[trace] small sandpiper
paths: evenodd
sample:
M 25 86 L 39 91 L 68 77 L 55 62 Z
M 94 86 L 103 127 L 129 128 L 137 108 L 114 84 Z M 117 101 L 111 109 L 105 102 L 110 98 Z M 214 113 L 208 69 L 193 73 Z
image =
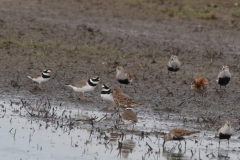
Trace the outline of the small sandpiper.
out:
M 219 147 L 220 145 L 220 140 L 223 139 L 227 139 L 228 141 L 228 146 L 229 144 L 229 140 L 231 137 L 233 133 L 233 131 L 231 127 L 230 121 L 228 119 L 225 123 L 225 125 L 221 127 L 218 131 L 219 139 Z
M 199 76 L 192 82 L 191 87 L 191 89 L 198 93 L 202 94 L 203 97 L 203 93 L 207 90 L 209 84 L 207 79 L 201 76 Z
M 113 98 L 115 102 L 118 106 L 120 108 L 132 108 L 140 105 L 140 104 L 131 99 L 129 96 L 121 92 L 121 88 L 120 87 L 116 87 L 113 92 Z
M 108 107 L 109 102 L 111 105 L 112 103 L 112 107 L 111 108 L 112 110 L 115 104 L 112 93 L 109 87 L 105 84 L 102 85 L 101 97 L 103 101 L 107 102 L 107 109 Z
M 133 129 L 134 131 L 134 124 L 138 122 L 138 119 L 136 115 L 133 111 L 132 108 L 126 108 L 124 112 L 121 117 L 122 117 L 122 119 L 126 125 L 126 130 L 128 125 L 133 125 L 132 131 Z
M 168 141 L 177 141 L 181 142 L 179 141 L 184 140 L 185 142 L 185 146 L 186 148 L 186 143 L 185 139 L 187 139 L 191 137 L 191 136 L 195 134 L 200 133 L 199 131 L 191 131 L 180 128 L 174 128 L 176 129 L 172 129 L 169 133 L 164 136 L 163 148 L 165 144 Z
M 177 56 L 173 55 L 172 54 L 171 59 L 168 63 L 167 65 L 168 67 L 168 75 L 170 70 L 170 72 L 175 72 L 175 73 L 180 69 L 181 65 L 180 61 L 179 61 Z
M 67 85 L 65 85 L 70 87 L 76 92 L 80 92 L 79 99 L 81 96 L 82 95 L 85 100 L 88 101 L 84 95 L 85 92 L 90 92 L 94 90 L 99 82 L 100 82 L 100 77 L 96 76 L 93 77 L 87 80 L 83 80 L 72 84 Z
M 223 67 L 219 74 L 218 75 L 217 80 L 216 80 L 220 86 L 220 90 L 221 88 L 221 86 L 225 86 L 226 89 L 226 86 L 229 82 L 231 78 L 231 75 L 229 71 L 229 67 L 227 66 L 223 66 Z
M 130 73 L 125 71 L 125 69 L 121 66 L 119 66 L 115 69 L 117 70 L 112 71 L 112 72 L 116 71 L 117 72 L 116 77 L 117 81 L 121 84 L 128 84 L 132 82 L 133 78 Z
M 29 78 L 33 81 L 39 83 L 40 89 L 43 90 L 43 87 L 42 89 L 41 83 L 46 82 L 50 80 L 50 75 L 51 71 L 48 69 L 44 70 L 43 70 L 41 74 L 41 72 L 30 76 L 26 76 Z M 36 84 L 35 89 L 37 86 Z

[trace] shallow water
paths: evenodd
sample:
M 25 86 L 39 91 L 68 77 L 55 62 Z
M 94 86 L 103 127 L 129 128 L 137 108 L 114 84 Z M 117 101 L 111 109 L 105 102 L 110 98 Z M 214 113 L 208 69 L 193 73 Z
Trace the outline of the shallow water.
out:
M 22 105 L 20 100 L 14 100 L 20 104 L 13 103 L 10 107 L 10 101 L 0 101 L 1 106 L 0 119 L 1 117 L 0 140 L 0 158 L 3 159 L 88 159 L 151 159 L 155 160 L 158 159 L 239 159 L 239 141 L 238 136 L 233 136 L 230 141 L 230 146 L 227 145 L 227 141 L 222 141 L 220 150 L 218 147 L 218 140 L 213 132 L 202 131 L 198 136 L 192 138 L 192 140 L 187 140 L 186 149 L 183 141 L 180 146 L 178 142 L 167 142 L 164 151 L 162 147 L 163 140 L 162 132 L 167 132 L 171 129 L 177 127 L 182 126 L 181 122 L 177 122 L 162 120 L 157 120 L 158 115 L 148 118 L 143 114 L 139 113 L 139 121 L 135 127 L 136 130 L 132 132 L 126 131 L 124 125 L 115 125 L 118 121 L 119 117 L 118 113 L 111 115 L 115 111 L 102 112 L 104 111 L 84 111 L 83 113 L 74 107 L 58 107 L 55 118 L 41 118 L 31 117 L 24 108 L 19 109 Z M 96 117 L 93 127 L 90 122 L 85 120 Z M 102 118 L 107 114 L 106 118 Z

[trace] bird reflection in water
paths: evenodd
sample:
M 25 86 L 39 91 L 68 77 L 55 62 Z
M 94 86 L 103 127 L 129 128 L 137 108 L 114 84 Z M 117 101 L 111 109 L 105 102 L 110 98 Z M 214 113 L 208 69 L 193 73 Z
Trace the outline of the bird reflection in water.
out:
M 118 147 L 117 149 L 119 150 L 118 157 L 123 158 L 128 158 L 130 152 L 131 154 L 136 145 L 136 142 L 133 141 L 133 135 L 130 135 L 132 136 L 128 138 L 127 136 L 122 133 L 110 133 L 110 140 L 111 142 L 115 142 L 118 141 Z
M 185 154 L 186 152 L 186 148 L 185 148 L 183 153 L 181 149 L 182 148 L 178 148 L 178 152 L 176 152 L 178 153 L 174 152 L 176 148 L 176 146 L 175 146 L 169 150 L 167 150 L 164 148 L 163 147 L 162 156 L 164 157 L 168 160 L 173 160 L 177 159 L 182 160 L 187 160 L 190 158 Z

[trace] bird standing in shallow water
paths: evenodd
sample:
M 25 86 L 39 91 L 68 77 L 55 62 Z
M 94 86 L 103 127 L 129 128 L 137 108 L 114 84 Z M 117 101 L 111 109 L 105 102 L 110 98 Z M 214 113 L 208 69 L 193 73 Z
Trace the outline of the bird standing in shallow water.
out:
M 101 96 L 102 100 L 107 102 L 107 107 L 108 109 L 108 104 L 111 103 L 112 105 L 111 109 L 113 109 L 113 108 L 115 104 L 112 93 L 108 86 L 105 84 L 103 84 L 102 87 Z
M 186 139 L 195 134 L 200 133 L 199 131 L 191 131 L 180 128 L 174 128 L 176 129 L 172 129 L 169 133 L 164 136 L 163 148 L 165 144 L 168 141 L 177 141 L 181 142 L 179 141 L 183 140 L 185 141 L 185 146 L 186 148 L 186 143 L 185 139 Z
M 226 89 L 226 85 L 229 83 L 231 76 L 231 75 L 229 71 L 229 67 L 227 66 L 223 66 L 223 67 L 219 74 L 218 75 L 217 80 L 216 80 L 220 86 L 220 90 L 221 88 L 221 86 L 225 86 Z
M 117 72 L 116 77 L 117 81 L 121 84 L 128 84 L 132 82 L 133 78 L 129 72 L 126 72 L 122 66 L 118 66 L 115 71 Z
M 203 97 L 203 93 L 207 90 L 209 84 L 207 79 L 201 76 L 199 76 L 192 82 L 191 87 L 191 89 L 198 93 L 202 94 Z
M 86 101 L 88 101 L 84 95 L 85 92 L 90 92 L 94 90 L 99 82 L 100 82 L 100 77 L 96 76 L 93 77 L 87 80 L 83 80 L 69 85 L 65 85 L 70 87 L 76 92 L 80 92 L 79 98 L 81 97 L 81 93 L 83 97 Z
M 136 115 L 133 111 L 132 108 L 126 108 L 124 112 L 121 117 L 122 117 L 122 119 L 126 125 L 126 130 L 128 125 L 133 125 L 132 131 L 133 129 L 134 131 L 134 124 L 138 122 L 138 119 Z
M 175 72 L 175 73 L 180 69 L 181 65 L 180 61 L 179 61 L 177 56 L 173 55 L 172 57 L 171 55 L 171 60 L 169 61 L 167 65 L 168 67 L 168 75 L 170 70 L 170 72 Z
M 115 102 L 118 106 L 120 108 L 132 108 L 140 105 L 140 104 L 131 99 L 129 96 L 121 92 L 121 88 L 120 87 L 116 87 L 113 92 L 113 98 Z
M 29 78 L 35 82 L 39 83 L 40 89 L 43 90 L 42 85 L 41 87 L 41 83 L 46 82 L 50 80 L 50 75 L 51 71 L 48 69 L 44 70 L 43 69 L 42 73 L 38 73 L 27 77 Z M 35 89 L 37 86 L 36 84 Z
M 233 131 L 231 127 L 230 121 L 227 120 L 225 123 L 225 125 L 221 127 L 218 131 L 219 137 L 219 147 L 220 145 L 220 140 L 223 139 L 227 139 L 228 141 L 228 146 L 229 144 L 229 140 L 231 137 L 233 133 Z

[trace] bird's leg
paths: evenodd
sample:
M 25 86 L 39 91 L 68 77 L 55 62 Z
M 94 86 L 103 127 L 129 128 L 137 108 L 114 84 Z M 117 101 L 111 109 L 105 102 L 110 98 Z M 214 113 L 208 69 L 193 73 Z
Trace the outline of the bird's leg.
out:
M 83 93 L 83 98 L 87 101 L 88 101 L 84 95 Z
M 108 102 L 107 105 L 106 109 L 108 109 Z
M 219 140 L 219 149 L 220 147 L 220 138 Z
M 126 131 L 128 126 L 126 123 Z
M 78 100 L 79 99 L 80 101 L 81 95 L 83 93 L 80 92 Z
M 42 86 L 40 84 L 40 89 L 43 90 Z
M 186 140 L 184 140 L 185 144 L 185 152 L 186 150 Z
M 112 104 L 111 111 L 114 107 L 114 105 Z
M 179 143 L 178 148 L 180 149 L 181 144 L 180 140 Z
M 134 129 L 134 124 L 132 130 L 133 132 Z

